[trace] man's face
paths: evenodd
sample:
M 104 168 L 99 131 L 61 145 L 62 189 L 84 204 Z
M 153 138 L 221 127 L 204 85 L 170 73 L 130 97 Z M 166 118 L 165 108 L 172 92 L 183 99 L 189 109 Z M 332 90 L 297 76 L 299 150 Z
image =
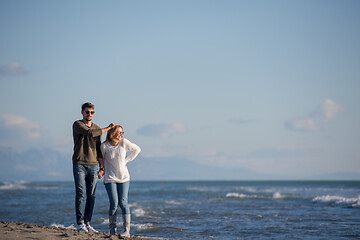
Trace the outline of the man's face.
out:
M 85 110 L 83 111 L 81 111 L 82 116 L 83 114 L 83 119 L 87 121 L 91 121 L 94 114 L 95 113 L 93 108 L 85 108 Z

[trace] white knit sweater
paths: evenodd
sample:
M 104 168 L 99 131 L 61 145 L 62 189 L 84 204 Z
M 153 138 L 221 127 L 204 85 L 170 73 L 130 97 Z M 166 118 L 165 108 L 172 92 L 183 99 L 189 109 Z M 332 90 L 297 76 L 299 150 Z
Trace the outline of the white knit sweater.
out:
M 110 182 L 121 183 L 126 182 L 130 180 L 130 175 L 126 164 L 131 161 L 134 160 L 141 150 L 140 147 L 132 143 L 128 139 L 123 138 L 123 144 L 119 144 L 113 147 L 110 143 L 103 142 L 101 145 L 101 149 L 103 157 L 104 169 L 105 167 L 104 183 L 112 183 Z M 129 150 L 131 152 L 127 157 L 126 154 Z

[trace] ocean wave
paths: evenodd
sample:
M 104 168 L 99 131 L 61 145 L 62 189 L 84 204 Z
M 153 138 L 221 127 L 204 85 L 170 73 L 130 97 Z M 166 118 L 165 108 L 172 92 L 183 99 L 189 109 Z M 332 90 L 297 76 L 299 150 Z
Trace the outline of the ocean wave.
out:
M 131 208 L 135 208 L 138 207 L 137 203 L 129 203 L 129 207 Z
M 231 198 L 248 199 L 255 199 L 264 198 L 267 196 L 257 195 L 251 195 L 239 193 L 227 193 L 226 196 L 227 198 Z M 288 196 L 283 195 L 279 192 L 275 192 L 274 194 L 273 192 L 272 198 L 276 200 L 289 199 L 291 198 Z
M 145 216 L 146 213 L 144 209 L 140 208 L 137 208 L 132 210 L 132 215 L 133 213 L 136 217 L 140 217 Z
M 236 187 L 236 191 L 240 191 L 253 192 L 254 193 L 258 191 L 256 188 L 248 187 Z
M 235 190 L 240 191 L 242 191 L 252 193 L 273 193 L 277 191 L 278 191 L 278 189 L 272 188 L 262 188 L 246 187 L 239 187 Z
M 135 215 L 137 217 L 141 217 L 145 215 L 146 213 L 144 209 L 136 203 L 131 203 L 130 205 L 129 203 L 130 210 L 131 208 L 131 213 Z
M 108 224 L 110 223 L 108 218 L 98 218 L 100 219 L 96 220 L 96 223 L 106 226 L 110 225 Z M 118 215 L 116 221 L 116 226 L 120 228 L 124 227 L 123 226 L 123 224 L 122 215 Z
M 219 190 L 219 188 L 211 187 L 190 187 L 186 189 L 189 191 L 205 192 L 218 192 Z
M 340 196 L 332 195 L 323 195 L 325 196 L 320 196 L 313 198 L 312 202 L 322 202 L 326 203 L 345 204 L 351 204 L 352 207 L 360 207 L 360 195 L 356 198 L 348 198 Z
M 62 187 L 56 186 L 38 186 L 32 182 L 24 181 L 11 181 L 9 182 L 0 182 L 0 191 L 3 190 L 26 190 L 30 189 L 39 190 L 45 190 L 43 191 L 58 189 Z
M 290 199 L 294 198 L 289 196 L 289 195 L 293 196 L 295 192 L 296 193 L 297 190 L 293 188 L 283 188 L 285 189 L 279 188 L 259 188 L 245 187 L 241 187 L 237 189 L 237 190 L 249 193 L 257 194 L 263 196 L 263 198 L 272 197 L 272 199 L 280 200 L 283 199 Z
M 166 200 L 165 202 L 166 204 L 175 205 L 181 205 L 184 203 L 179 202 L 181 201 L 171 200 Z
M 290 197 L 283 195 L 279 192 L 275 192 L 273 195 L 273 199 L 280 200 L 285 199 L 289 199 Z
M 103 225 L 108 225 L 109 223 L 109 219 L 108 218 L 104 218 L 102 217 L 98 219 L 97 218 L 96 223 Z
M 226 196 L 228 198 L 238 198 L 243 199 L 256 198 L 260 198 L 260 196 L 256 195 L 250 195 L 235 193 L 227 193 Z
M 0 190 L 21 190 L 26 189 L 29 187 L 25 185 L 29 183 L 30 182 L 22 181 L 16 181 L 14 182 L 4 182 L 0 183 L 3 184 L 0 186 Z
M 72 229 L 78 229 L 73 225 L 75 224 L 72 224 L 68 226 L 67 227 L 62 224 L 52 223 L 54 224 L 49 225 L 51 226 L 59 228 Z
M 149 228 L 151 224 L 148 227 L 148 224 L 135 224 L 131 223 L 131 226 L 134 227 L 134 226 L 139 230 L 143 230 Z M 108 218 L 98 218 L 100 219 L 96 220 L 96 223 L 103 225 L 108 226 L 109 224 L 110 223 Z M 122 229 L 123 225 L 122 215 L 118 215 L 116 221 L 116 226 Z
M 131 227 L 133 227 L 138 230 L 141 231 L 152 229 L 156 227 L 156 226 L 150 223 L 145 223 L 147 224 L 131 224 Z

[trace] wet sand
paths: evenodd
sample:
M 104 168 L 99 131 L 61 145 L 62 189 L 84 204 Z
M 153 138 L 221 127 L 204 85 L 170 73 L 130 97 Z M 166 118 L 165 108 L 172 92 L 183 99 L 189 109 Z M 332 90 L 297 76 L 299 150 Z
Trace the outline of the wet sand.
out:
M 84 232 L 80 232 L 76 230 L 56 227 L 36 225 L 31 224 L 21 223 L 8 222 L 0 221 L 0 239 L 5 240 L 18 240 L 23 239 L 46 240 L 82 240 L 86 239 L 93 240 L 104 239 L 109 240 L 118 239 L 141 240 L 157 240 L 156 238 L 152 238 L 143 236 L 132 236 L 129 238 L 123 238 L 116 234 L 111 236 L 109 233 L 105 233 L 101 232 L 97 233 Z M 163 238 L 160 239 L 164 240 Z

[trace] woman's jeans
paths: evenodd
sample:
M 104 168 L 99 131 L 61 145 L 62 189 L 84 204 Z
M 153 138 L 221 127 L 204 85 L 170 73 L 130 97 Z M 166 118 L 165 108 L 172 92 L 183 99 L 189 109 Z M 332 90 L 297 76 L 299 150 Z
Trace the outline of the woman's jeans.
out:
M 76 214 L 77 224 L 90 223 L 92 217 L 95 200 L 95 193 L 98 175 L 98 165 L 89 165 L 73 164 L 73 172 L 76 192 L 75 201 Z M 86 190 L 86 198 L 85 213 L 84 211 L 85 188 Z
M 106 190 L 108 194 L 110 204 L 109 211 L 109 216 L 116 216 L 116 215 L 118 207 L 119 205 L 122 211 L 122 215 L 130 214 L 130 210 L 128 204 L 128 190 L 129 192 L 130 181 L 126 181 L 128 182 L 120 183 L 106 183 L 105 186 Z

